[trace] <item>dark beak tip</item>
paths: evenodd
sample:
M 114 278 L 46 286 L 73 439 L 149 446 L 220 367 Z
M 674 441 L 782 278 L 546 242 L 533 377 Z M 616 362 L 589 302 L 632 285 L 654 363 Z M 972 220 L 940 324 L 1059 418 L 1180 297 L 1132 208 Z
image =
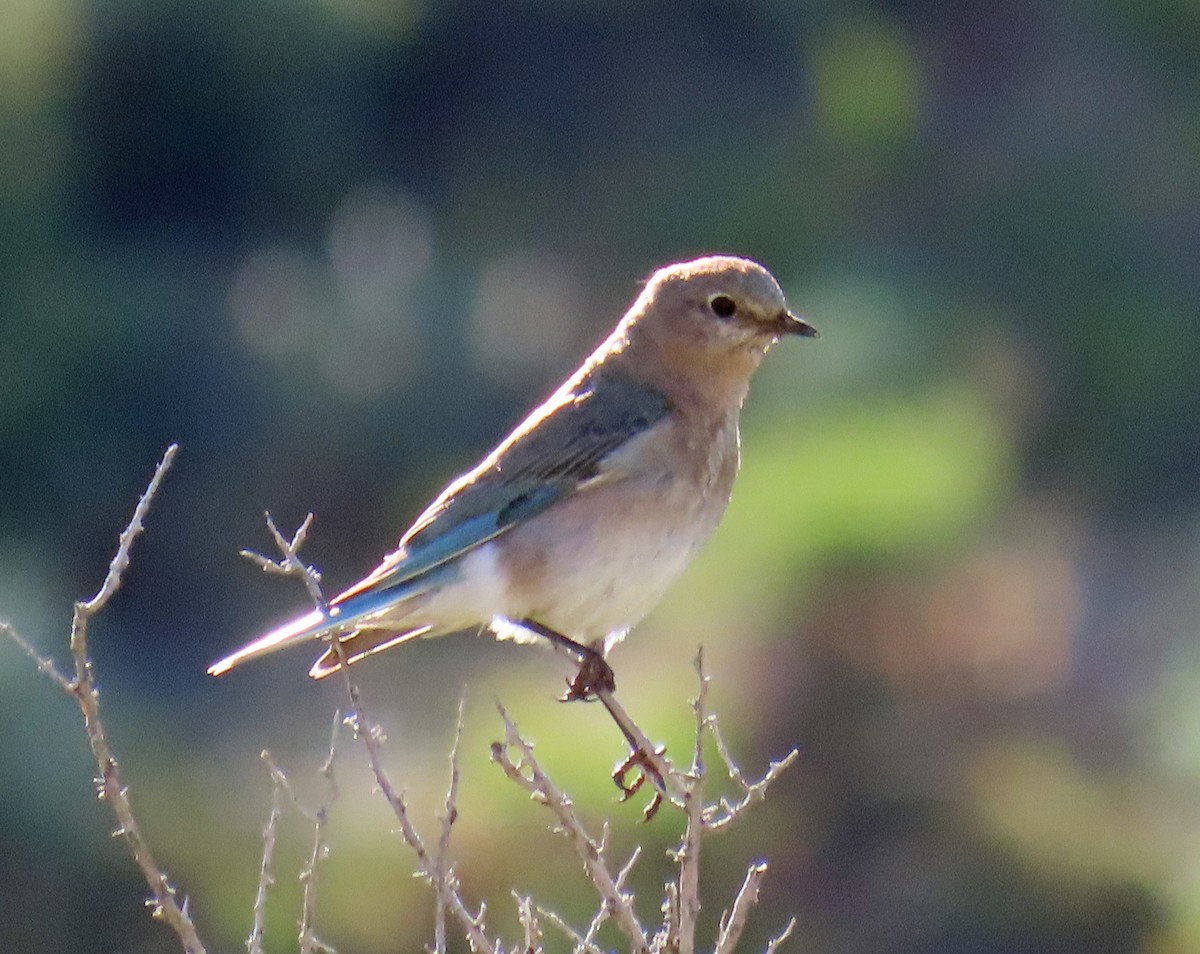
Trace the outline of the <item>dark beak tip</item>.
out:
M 788 312 L 782 317 L 785 333 L 815 339 L 820 337 L 819 331 L 803 319 L 795 316 Z

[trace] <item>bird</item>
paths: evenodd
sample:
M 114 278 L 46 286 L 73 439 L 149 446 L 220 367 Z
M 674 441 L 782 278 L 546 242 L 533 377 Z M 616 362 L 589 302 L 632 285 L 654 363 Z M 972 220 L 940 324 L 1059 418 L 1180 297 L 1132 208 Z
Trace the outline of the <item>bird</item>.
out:
M 525 642 L 546 638 L 574 648 L 604 671 L 608 652 L 652 609 L 714 531 L 726 509 L 740 462 L 739 416 L 752 376 L 770 347 L 784 337 L 819 337 L 812 325 L 790 312 L 779 284 L 765 267 L 741 256 L 713 255 L 662 267 L 649 278 L 613 331 L 568 379 L 474 467 L 450 483 L 400 538 L 398 545 L 371 573 L 319 608 L 304 613 L 213 663 L 207 671 L 216 677 L 248 661 L 297 644 L 327 640 L 309 675 L 318 680 L 349 664 L 411 640 L 476 629 Z M 602 675 L 582 674 L 568 698 L 585 698 Z

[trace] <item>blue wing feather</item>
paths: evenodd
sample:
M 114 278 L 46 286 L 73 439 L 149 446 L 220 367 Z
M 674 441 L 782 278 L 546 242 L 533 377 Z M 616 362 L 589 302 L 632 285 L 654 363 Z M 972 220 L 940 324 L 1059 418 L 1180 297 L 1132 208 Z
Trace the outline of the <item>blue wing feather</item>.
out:
M 594 366 L 586 368 L 529 417 L 500 446 L 471 471 L 459 478 L 424 512 L 401 540 L 399 548 L 368 576 L 332 600 L 328 613 L 316 609 L 279 627 L 212 665 L 208 671 L 217 676 L 245 660 L 330 632 L 348 632 L 404 602 L 446 584 L 458 570 L 455 558 L 480 546 L 593 482 L 620 475 L 606 469 L 606 460 L 632 438 L 648 430 L 670 413 L 670 402 L 659 390 Z M 322 658 L 314 672 L 323 675 Z
M 604 475 L 604 459 L 670 413 L 671 406 L 664 394 L 651 386 L 611 373 L 596 371 L 573 380 L 520 425 L 506 441 L 476 467 L 453 483 L 420 517 L 400 541 L 400 546 L 370 575 L 332 601 L 336 605 L 352 601 L 365 592 L 391 589 L 484 544 Z

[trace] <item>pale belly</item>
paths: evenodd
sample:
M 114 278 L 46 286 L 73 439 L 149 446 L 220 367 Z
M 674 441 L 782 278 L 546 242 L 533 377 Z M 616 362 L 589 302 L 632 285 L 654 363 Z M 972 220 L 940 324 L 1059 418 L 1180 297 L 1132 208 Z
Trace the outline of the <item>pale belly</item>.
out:
M 702 465 L 681 476 L 669 455 L 670 447 L 660 436 L 656 445 L 630 446 L 629 454 L 639 462 L 638 472 L 587 487 L 462 557 L 456 582 L 424 598 L 420 614 L 442 631 L 490 623 L 496 618 L 532 619 L 582 643 L 619 636 L 640 621 L 659 601 L 711 535 L 726 508 L 737 465 L 736 418 L 731 416 L 717 433 L 708 435 L 708 454 Z
M 711 534 L 726 507 L 727 495 L 702 494 L 681 487 L 649 488 L 638 494 L 616 485 L 588 490 L 497 541 L 499 567 L 505 583 L 504 616 L 516 618 L 530 617 L 576 640 L 588 641 L 620 634 L 640 621 L 660 600 Z

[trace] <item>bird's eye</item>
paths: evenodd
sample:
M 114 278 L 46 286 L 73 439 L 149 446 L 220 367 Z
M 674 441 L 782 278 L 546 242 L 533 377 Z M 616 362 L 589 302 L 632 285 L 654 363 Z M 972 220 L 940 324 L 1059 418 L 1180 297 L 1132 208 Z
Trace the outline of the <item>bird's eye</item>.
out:
M 736 303 L 730 296 L 719 294 L 712 297 L 709 301 L 709 307 L 715 315 L 721 318 L 729 318 L 736 312 Z

